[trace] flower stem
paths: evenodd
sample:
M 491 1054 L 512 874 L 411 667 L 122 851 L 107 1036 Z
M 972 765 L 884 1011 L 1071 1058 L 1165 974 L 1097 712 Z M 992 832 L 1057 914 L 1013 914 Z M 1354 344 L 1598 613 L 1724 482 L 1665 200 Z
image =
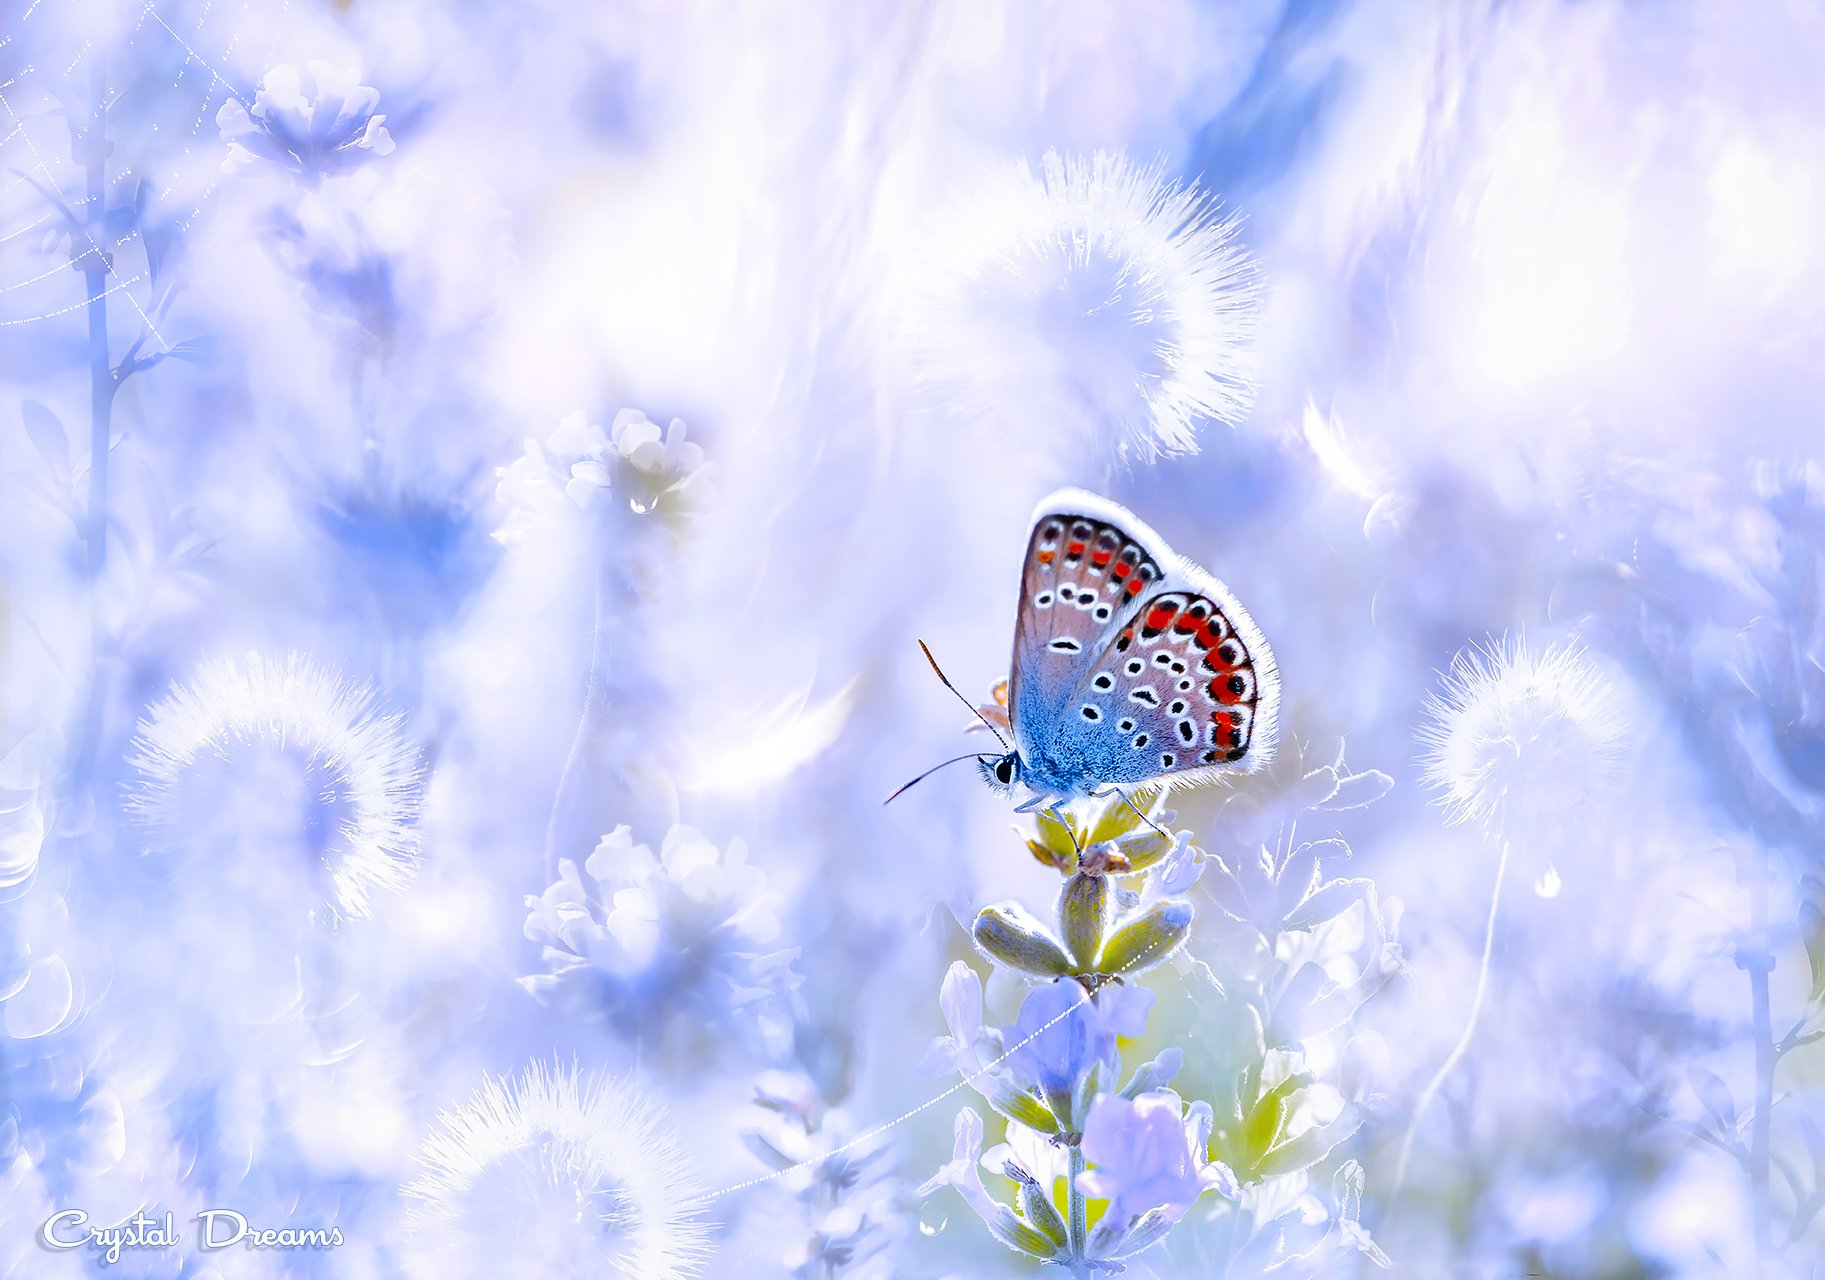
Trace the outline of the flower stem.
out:
M 1085 1257 L 1088 1232 L 1087 1219 L 1087 1198 L 1079 1186 L 1079 1176 L 1087 1170 L 1087 1162 L 1080 1145 L 1071 1145 L 1069 1149 L 1069 1158 L 1067 1236 L 1074 1276 L 1085 1276 L 1089 1274 Z
M 1468 1018 L 1457 1042 L 1419 1097 L 1402 1143 L 1391 1195 L 1397 1198 L 1405 1182 L 1413 1147 L 1421 1120 L 1426 1109 L 1466 1052 L 1476 1029 L 1486 994 L 1499 907 L 1506 873 L 1510 847 L 1508 840 L 1504 838 L 1501 843 L 1494 886 L 1490 900 L 1474 997 Z
M 1772 1027 L 1769 975 L 1774 963 L 1767 949 L 1770 872 L 1766 847 L 1759 847 L 1749 873 L 1751 941 L 1738 949 L 1737 962 L 1749 976 L 1755 1063 L 1755 1099 L 1750 1131 L 1749 1172 L 1751 1181 L 1754 1242 L 1758 1264 L 1765 1264 L 1772 1252 L 1772 1220 L 1769 1193 L 1771 1150 L 1771 1115 L 1776 1061 Z
M 86 171 L 85 215 L 96 229 L 71 247 L 78 254 L 85 286 L 91 405 L 89 481 L 83 533 L 89 589 L 91 652 L 89 676 L 72 778 L 79 794 L 86 789 L 97 748 L 106 682 L 101 660 L 106 636 L 99 588 L 107 553 L 111 408 L 117 384 L 109 352 L 106 278 L 109 268 L 100 231 L 106 215 L 106 167 L 109 145 L 106 136 L 105 81 L 98 71 L 94 85 L 95 100 L 85 129 L 78 137 L 76 151 Z
M 578 829 L 587 767 L 609 705 L 609 666 L 612 656 L 613 623 L 619 610 L 619 575 L 612 550 L 607 552 L 599 569 L 595 592 L 592 648 L 584 703 L 579 723 L 557 785 L 546 833 L 544 871 L 548 878 L 557 876 L 559 861 L 581 833 Z

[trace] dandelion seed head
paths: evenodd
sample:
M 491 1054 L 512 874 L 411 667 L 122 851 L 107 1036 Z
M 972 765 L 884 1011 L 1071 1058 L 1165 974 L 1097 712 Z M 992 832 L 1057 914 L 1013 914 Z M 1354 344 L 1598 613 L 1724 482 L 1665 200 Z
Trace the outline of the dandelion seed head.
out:
M 379 712 L 374 692 L 298 653 L 275 660 L 251 653 L 243 664 L 220 660 L 203 664 L 189 682 L 176 682 L 138 724 L 129 762 L 137 774 L 126 808 L 148 828 L 153 851 L 208 863 L 201 872 L 211 884 L 261 885 L 261 897 L 298 901 L 297 895 L 339 917 L 366 917 L 377 892 L 398 891 L 415 875 L 423 775 L 417 749 L 400 734 L 401 717 Z
M 1426 780 L 1437 789 L 1453 823 L 1477 822 L 1493 833 L 1518 833 L 1560 825 L 1581 813 L 1616 781 L 1626 752 L 1629 723 L 1621 693 L 1576 644 L 1554 645 L 1535 653 L 1521 640 L 1459 654 L 1439 693 L 1429 697 L 1426 708 L 1430 722 L 1421 728 Z
M 425 1172 L 405 1190 L 413 1200 L 414 1273 L 451 1280 L 508 1274 L 542 1277 L 598 1276 L 645 1280 L 675 1280 L 698 1273 L 708 1229 L 692 1213 L 701 1191 L 683 1144 L 669 1129 L 658 1105 L 635 1085 L 535 1063 L 514 1080 L 488 1080 L 467 1104 L 445 1113 L 418 1153 Z
M 1065 158 L 1051 151 L 1037 176 L 1024 164 L 997 171 L 938 222 L 905 318 L 905 339 L 917 373 L 953 411 L 1003 430 L 1012 423 L 1109 443 L 1118 457 L 1148 459 L 1196 450 L 1195 426 L 1204 418 L 1232 424 L 1246 415 L 1253 401 L 1253 362 L 1249 346 L 1257 315 L 1256 267 L 1236 243 L 1238 226 L 1203 189 L 1167 179 L 1159 168 L 1138 168 L 1119 153 Z

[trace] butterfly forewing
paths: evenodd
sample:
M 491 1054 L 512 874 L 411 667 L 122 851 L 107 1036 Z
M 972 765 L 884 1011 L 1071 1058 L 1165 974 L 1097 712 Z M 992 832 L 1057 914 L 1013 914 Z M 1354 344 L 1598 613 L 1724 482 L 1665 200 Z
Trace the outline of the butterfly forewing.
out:
M 1062 511 L 1042 514 L 1035 521 L 1026 554 L 1016 628 L 1011 695 L 1012 719 L 1017 730 L 1055 720 L 1093 657 L 1108 648 L 1139 609 L 1142 596 L 1157 589 L 1164 572 L 1158 560 L 1136 539 L 1106 520 Z
M 1149 596 L 1088 667 L 1084 680 L 1069 696 L 1065 710 L 1066 732 L 1093 771 L 1107 782 L 1130 783 L 1194 771 L 1249 769 L 1259 761 L 1271 731 L 1272 708 L 1263 705 L 1274 683 L 1271 661 L 1253 626 L 1233 604 L 1228 611 L 1210 596 L 1194 590 L 1172 590 Z

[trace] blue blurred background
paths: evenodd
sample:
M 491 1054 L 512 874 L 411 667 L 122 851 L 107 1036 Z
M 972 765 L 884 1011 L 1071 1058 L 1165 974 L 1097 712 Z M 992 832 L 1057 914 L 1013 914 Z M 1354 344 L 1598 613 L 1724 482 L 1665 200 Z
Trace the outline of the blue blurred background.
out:
M 0 1275 L 983 1277 L 1034 1273 L 945 1193 L 914 1195 L 950 1150 L 948 1101 L 829 1161 L 816 1159 L 948 1087 L 912 1069 L 944 1027 L 937 991 L 979 905 L 1053 895 L 999 798 L 956 769 L 881 807 L 893 786 L 974 743 L 914 639 L 971 695 L 1007 674 L 1018 563 L 1033 502 L 1061 483 L 1107 492 L 1230 585 L 1273 641 L 1285 685 L 1281 753 L 1267 773 L 1173 802 L 1208 860 L 1191 947 L 1158 976 L 1150 1043 L 1183 1047 L 1182 1093 L 1212 1097 L 1244 1060 L 1304 1082 L 1295 1133 L 1347 1113 L 1361 1124 L 1313 1165 L 1201 1203 L 1131 1275 L 1486 1277 L 1825 1277 L 1825 476 L 1820 457 L 1825 281 L 1825 17 L 1811 4 L 1274 0 L 741 6 L 2 0 L 0 26 Z M 1299 959 L 1225 895 L 1226 880 L 1312 851 L 1374 888 L 1319 960 L 1339 990 L 1371 974 L 1340 1020 L 1278 1047 L 1240 1035 L 1239 992 Z M 55 1251 L 41 1228 L 60 1209 L 112 1225 L 142 1209 L 179 1220 L 179 1247 Z M 268 1227 L 337 1227 L 337 1247 L 197 1250 L 193 1221 L 211 1207 Z M 618 1204 L 618 1254 L 577 1258 L 560 1240 L 600 1193 Z M 1427 1098 L 1483 986 L 1469 1048 Z

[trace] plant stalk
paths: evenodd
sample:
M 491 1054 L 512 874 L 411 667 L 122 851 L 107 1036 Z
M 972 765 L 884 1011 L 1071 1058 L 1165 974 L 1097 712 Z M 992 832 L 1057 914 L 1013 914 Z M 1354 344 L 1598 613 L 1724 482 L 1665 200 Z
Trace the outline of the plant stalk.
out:
M 106 169 L 109 146 L 106 136 L 105 82 L 99 70 L 95 76 L 91 112 L 77 149 L 85 169 L 87 202 L 83 213 L 90 230 L 85 235 L 86 249 L 78 249 L 86 290 L 86 312 L 91 391 L 89 482 L 83 529 L 89 590 L 91 645 L 90 667 L 71 780 L 78 795 L 87 791 L 100 736 L 103 705 L 107 688 L 103 662 L 105 634 L 100 581 L 106 565 L 109 512 L 109 473 L 112 401 L 118 384 L 109 353 L 106 282 L 110 264 L 105 256 L 106 222 Z
M 1766 848 L 1758 848 L 1749 876 L 1750 924 L 1753 949 L 1739 947 L 1738 962 L 1749 974 L 1755 1066 L 1755 1097 L 1750 1136 L 1749 1171 L 1751 1181 L 1754 1243 L 1758 1264 L 1765 1264 L 1772 1255 L 1772 1208 L 1770 1200 L 1771 1118 L 1776 1060 L 1771 1013 L 1769 976 L 1774 963 L 1767 946 L 1770 871 Z
M 1485 1000 L 1501 899 L 1509 859 L 1510 843 L 1504 836 L 1501 845 L 1493 890 L 1490 899 L 1473 1002 L 1465 1025 L 1457 1042 L 1419 1097 L 1402 1143 L 1394 1178 L 1392 1197 L 1397 1198 L 1404 1186 L 1417 1133 L 1423 1114 L 1449 1076 L 1464 1056 L 1473 1038 Z
M 1087 1198 L 1079 1186 L 1079 1177 L 1087 1170 L 1087 1162 L 1080 1145 L 1071 1145 L 1069 1149 L 1067 1236 L 1074 1276 L 1085 1276 L 1089 1275 L 1086 1256 L 1088 1230 L 1087 1221 Z

